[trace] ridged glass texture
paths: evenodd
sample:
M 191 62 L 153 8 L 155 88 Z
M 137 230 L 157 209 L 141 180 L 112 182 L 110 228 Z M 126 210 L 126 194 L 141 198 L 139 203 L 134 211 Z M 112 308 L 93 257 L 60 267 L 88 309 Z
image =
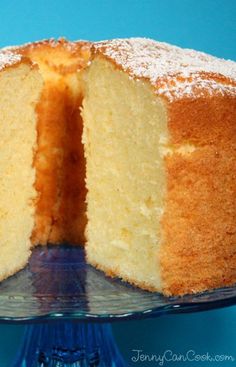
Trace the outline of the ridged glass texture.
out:
M 157 293 L 150 293 L 131 286 L 117 279 L 110 279 L 101 272 L 86 264 L 84 251 L 81 247 L 63 246 L 52 246 L 46 247 L 38 247 L 34 249 L 28 267 L 6 280 L 0 283 L 0 321 L 18 322 L 33 322 L 43 320 L 75 319 L 82 321 L 104 321 L 109 322 L 114 320 L 150 317 L 168 313 L 187 312 L 216 308 L 236 304 L 236 286 L 183 297 L 165 297 Z

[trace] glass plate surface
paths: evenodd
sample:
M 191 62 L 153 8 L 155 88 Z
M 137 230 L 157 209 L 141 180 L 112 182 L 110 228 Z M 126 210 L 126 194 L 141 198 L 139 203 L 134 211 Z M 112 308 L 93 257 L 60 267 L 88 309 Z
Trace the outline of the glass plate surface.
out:
M 123 319 L 141 318 L 171 313 L 199 311 L 236 304 L 236 286 L 184 297 L 165 297 L 157 293 L 150 293 L 131 286 L 117 279 L 109 279 L 101 272 L 86 264 L 83 248 L 68 246 L 53 246 L 34 248 L 28 267 L 11 277 L 0 283 L 0 321 L 24 322 L 48 320 L 71 319 L 78 319 L 82 321 L 111 321 Z

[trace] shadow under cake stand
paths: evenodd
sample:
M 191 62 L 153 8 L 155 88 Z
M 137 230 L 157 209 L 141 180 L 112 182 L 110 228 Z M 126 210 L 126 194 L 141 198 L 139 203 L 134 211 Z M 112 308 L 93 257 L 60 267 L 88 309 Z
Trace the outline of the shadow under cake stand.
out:
M 109 279 L 102 273 L 86 264 L 83 249 L 78 247 L 60 246 L 47 246 L 34 249 L 28 267 L 0 284 L 0 322 L 27 323 L 25 334 L 21 347 L 12 366 L 17 367 L 106 367 L 122 367 L 127 365 L 120 354 L 112 335 L 110 322 L 160 316 L 165 314 L 191 312 L 217 308 L 236 304 L 236 287 L 226 288 L 194 295 L 189 295 L 181 298 L 175 297 L 168 298 L 156 293 L 151 293 L 138 289 L 116 279 Z

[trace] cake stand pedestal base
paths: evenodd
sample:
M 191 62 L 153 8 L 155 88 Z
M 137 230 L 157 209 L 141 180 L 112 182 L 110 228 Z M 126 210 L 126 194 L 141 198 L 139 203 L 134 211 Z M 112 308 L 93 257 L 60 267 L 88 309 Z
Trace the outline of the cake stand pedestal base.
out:
M 42 324 L 35 324 L 27 325 L 21 349 L 12 367 L 125 367 L 125 363 L 117 347 L 112 334 L 111 325 L 102 323 L 98 324 L 92 323 L 75 323 L 69 322 L 54 322 Z

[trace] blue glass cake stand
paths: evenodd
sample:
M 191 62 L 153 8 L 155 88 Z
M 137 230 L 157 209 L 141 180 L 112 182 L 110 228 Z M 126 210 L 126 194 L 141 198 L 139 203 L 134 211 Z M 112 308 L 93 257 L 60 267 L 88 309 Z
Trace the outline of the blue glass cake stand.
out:
M 190 312 L 211 309 L 236 304 L 236 287 L 226 288 L 191 296 L 166 298 L 157 293 L 151 293 L 138 289 L 116 279 L 109 279 L 102 273 L 86 264 L 83 249 L 78 247 L 60 246 L 50 246 L 46 247 L 39 247 L 34 250 L 28 267 L 0 284 L 0 322 L 27 323 L 26 331 L 22 346 L 14 363 L 13 367 L 77 367 L 81 366 L 86 367 L 117 367 L 126 366 L 113 338 L 110 325 L 111 321 L 134 319 L 159 316 L 164 314 Z

